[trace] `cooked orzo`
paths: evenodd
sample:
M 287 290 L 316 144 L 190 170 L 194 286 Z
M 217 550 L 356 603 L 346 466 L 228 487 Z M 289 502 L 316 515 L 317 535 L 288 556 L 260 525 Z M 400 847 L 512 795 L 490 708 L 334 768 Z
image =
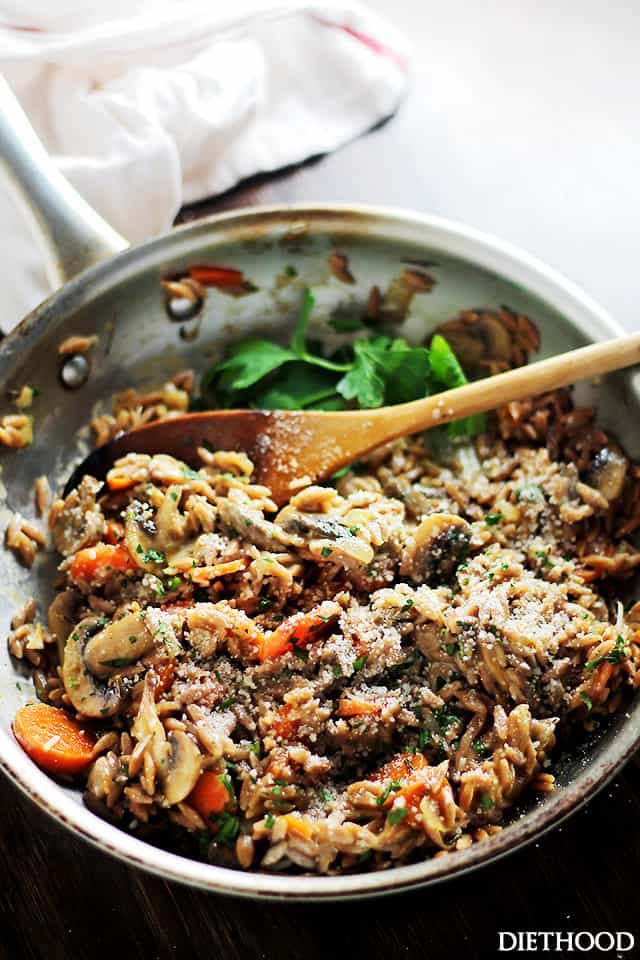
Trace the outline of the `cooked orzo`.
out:
M 614 441 L 594 426 L 592 410 L 572 410 L 568 393 L 559 392 L 502 409 L 476 441 L 435 453 L 420 436 L 381 449 L 327 486 L 306 487 L 278 510 L 266 488 L 252 482 L 252 464 L 244 454 L 201 450 L 197 471 L 167 456 L 130 455 L 115 464 L 104 484 L 90 477 L 50 511 L 51 539 L 62 557 L 59 588 L 44 628 L 31 605 L 15 618 L 11 642 L 13 655 L 31 660 L 41 703 L 23 709 L 15 733 L 34 758 L 56 775 L 81 776 L 90 809 L 145 837 L 175 843 L 213 862 L 247 868 L 320 872 L 373 869 L 461 849 L 494 833 L 523 789 L 553 790 L 553 747 L 604 720 L 639 680 L 638 608 L 625 612 L 619 598 L 640 557 L 629 539 L 640 524 L 640 473 Z M 59 723 L 48 737 L 47 709 L 73 726 L 74 737 Z

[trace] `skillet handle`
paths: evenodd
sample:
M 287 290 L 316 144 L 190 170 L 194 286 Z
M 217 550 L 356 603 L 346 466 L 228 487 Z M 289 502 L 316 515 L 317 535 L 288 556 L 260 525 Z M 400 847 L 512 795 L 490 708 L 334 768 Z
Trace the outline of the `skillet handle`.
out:
M 21 107 L 4 78 L 0 74 L 0 170 L 7 175 L 22 201 L 26 211 L 44 242 L 47 255 L 47 272 L 53 284 L 58 287 L 89 266 L 126 248 L 128 243 L 96 213 L 75 190 L 59 171 L 38 139 Z

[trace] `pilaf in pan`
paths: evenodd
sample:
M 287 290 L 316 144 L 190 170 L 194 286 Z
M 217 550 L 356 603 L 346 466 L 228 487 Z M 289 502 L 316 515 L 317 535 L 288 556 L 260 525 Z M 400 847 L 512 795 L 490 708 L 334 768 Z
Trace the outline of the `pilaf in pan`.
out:
M 374 453 L 328 485 L 303 488 L 279 511 L 266 488 L 252 482 L 252 464 L 245 454 L 201 449 L 198 471 L 168 456 L 130 455 L 117 462 L 104 483 L 90 477 L 49 511 L 51 538 L 62 558 L 58 591 L 43 626 L 31 602 L 13 619 L 10 652 L 31 662 L 40 703 L 19 710 L 14 733 L 34 759 L 55 775 L 80 777 L 90 809 L 149 839 L 179 838 L 192 853 L 230 866 L 326 873 L 370 869 L 450 853 L 495 833 L 522 790 L 553 790 L 553 746 L 603 722 L 638 682 L 640 610 L 622 608 L 623 582 L 638 568 L 640 556 L 630 540 L 640 523 L 640 472 L 615 442 L 595 426 L 593 410 L 572 408 L 569 392 L 557 392 L 500 410 L 473 442 L 436 450 L 422 437 L 404 439 Z M 194 378 L 186 375 L 143 399 L 132 390 L 95 426 L 101 442 L 123 426 L 186 409 Z M 34 554 L 39 529 L 19 518 L 12 529 L 12 548 Z M 479 315 L 450 324 L 447 335 L 462 355 Z M 45 510 L 49 491 L 42 482 L 38 500 Z

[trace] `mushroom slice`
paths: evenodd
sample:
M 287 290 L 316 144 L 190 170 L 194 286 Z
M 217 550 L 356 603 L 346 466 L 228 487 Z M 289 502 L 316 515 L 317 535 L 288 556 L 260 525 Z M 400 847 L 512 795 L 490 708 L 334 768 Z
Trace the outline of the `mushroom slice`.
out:
M 163 785 L 166 803 L 170 806 L 181 802 L 191 793 L 202 771 L 202 756 L 194 739 L 184 732 L 179 730 L 169 732 L 168 739 L 169 750 L 166 760 L 166 765 L 158 772 Z
M 87 640 L 84 652 L 85 666 L 94 677 L 105 678 L 113 675 L 115 671 L 121 670 L 136 663 L 155 646 L 154 637 L 146 618 L 137 613 L 131 613 L 114 621 Z
M 125 521 L 125 541 L 131 555 L 139 568 L 154 572 L 167 564 L 167 556 L 184 545 L 186 529 L 186 518 L 180 513 L 178 506 L 181 490 L 180 486 L 169 486 L 153 520 L 148 516 L 144 505 L 135 500 L 127 509 Z
M 248 502 L 236 502 L 222 497 L 217 500 L 218 511 L 222 525 L 261 549 L 265 549 L 271 552 L 286 552 L 289 547 L 302 544 L 301 538 L 291 536 L 278 525 L 266 519 L 261 511 Z
M 407 542 L 400 569 L 401 575 L 410 577 L 414 582 L 423 583 L 435 578 L 440 579 L 447 579 L 467 554 L 471 536 L 471 526 L 466 520 L 456 515 L 443 513 L 429 515 L 423 519 Z
M 57 646 L 59 661 L 63 663 L 65 645 L 75 623 L 75 611 L 79 597 L 77 591 L 70 589 L 65 589 L 56 595 L 48 610 L 48 625 L 50 633 L 54 636 Z
M 590 469 L 586 479 L 588 484 L 596 488 L 599 492 L 609 503 L 621 496 L 623 490 L 628 468 L 628 461 L 623 455 L 608 447 L 604 447 L 595 454 Z
M 86 474 L 77 488 L 71 491 L 64 501 L 63 508 L 55 513 L 55 518 L 51 527 L 52 537 L 56 549 L 65 556 L 70 556 L 86 545 L 93 544 L 101 539 L 105 526 L 105 522 L 101 507 L 96 502 L 96 496 L 103 486 L 103 483 Z
M 102 631 L 102 620 L 94 617 L 88 617 L 81 621 L 70 634 L 65 645 L 62 673 L 62 677 L 66 692 L 72 704 L 78 712 L 88 717 L 109 717 L 117 713 L 122 706 L 122 696 L 117 686 L 111 686 L 97 678 L 88 671 L 85 661 L 85 649 L 91 638 Z

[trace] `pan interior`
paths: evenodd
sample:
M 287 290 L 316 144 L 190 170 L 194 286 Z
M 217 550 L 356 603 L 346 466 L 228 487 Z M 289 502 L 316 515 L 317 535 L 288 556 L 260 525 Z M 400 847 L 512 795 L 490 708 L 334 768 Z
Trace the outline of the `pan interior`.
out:
M 535 295 L 526 283 L 512 281 L 508 254 L 487 253 L 481 266 L 455 234 L 429 223 L 371 214 L 357 217 L 249 214 L 220 222 L 203 222 L 120 256 L 84 274 L 32 314 L 12 337 L 0 345 L 0 369 L 5 389 L 4 412 L 11 412 L 10 392 L 28 384 L 36 388 L 33 446 L 23 451 L 2 451 L 2 523 L 14 510 L 33 517 L 33 482 L 46 473 L 53 487 L 64 482 L 74 464 L 92 445 L 87 424 L 94 412 L 109 409 L 111 394 L 128 387 L 151 389 L 179 370 L 190 366 L 199 374 L 220 356 L 227 342 L 254 335 L 285 341 L 296 319 L 303 287 L 312 286 L 317 301 L 314 319 L 319 335 L 332 335 L 326 320 L 338 313 L 363 310 L 373 284 L 383 290 L 411 262 L 420 264 L 437 281 L 431 292 L 414 295 L 406 322 L 398 332 L 417 343 L 438 324 L 465 308 L 506 306 L 530 316 L 540 329 L 545 357 L 616 332 L 572 300 L 571 310 L 559 310 L 550 297 Z M 241 270 L 255 290 L 237 298 L 211 288 L 199 316 L 181 323 L 170 320 L 160 279 L 196 263 L 223 265 Z M 640 412 L 639 376 L 624 372 L 604 378 L 599 384 L 576 388 L 576 402 L 597 403 L 600 423 L 612 431 L 632 456 L 640 457 L 640 439 L 633 427 Z M 561 787 L 574 786 L 576 802 L 616 766 L 619 734 L 625 724 L 640 728 L 637 704 L 583 748 L 561 756 L 557 773 Z M 41 555 L 31 571 L 21 568 L 8 551 L 0 551 L 0 636 L 6 637 L 12 615 L 28 596 L 36 597 L 41 614 L 52 597 L 55 560 Z M 10 660 L 4 640 L 0 645 L 0 737 L 11 738 L 10 725 L 16 709 L 35 695 L 27 673 Z M 97 335 L 99 340 L 91 352 L 91 374 L 85 386 L 73 391 L 61 385 L 58 343 L 70 334 Z M 336 250 L 346 255 L 355 284 L 343 283 L 331 273 L 327 257 Z M 55 795 L 63 791 L 74 804 L 82 805 L 80 792 L 66 789 L 37 773 L 55 809 Z M 529 807 L 515 809 L 515 823 L 504 832 L 514 831 Z M 558 805 L 561 796 L 549 795 L 544 806 Z M 544 821 L 567 812 L 561 806 Z M 270 878 L 271 889 L 287 878 Z

